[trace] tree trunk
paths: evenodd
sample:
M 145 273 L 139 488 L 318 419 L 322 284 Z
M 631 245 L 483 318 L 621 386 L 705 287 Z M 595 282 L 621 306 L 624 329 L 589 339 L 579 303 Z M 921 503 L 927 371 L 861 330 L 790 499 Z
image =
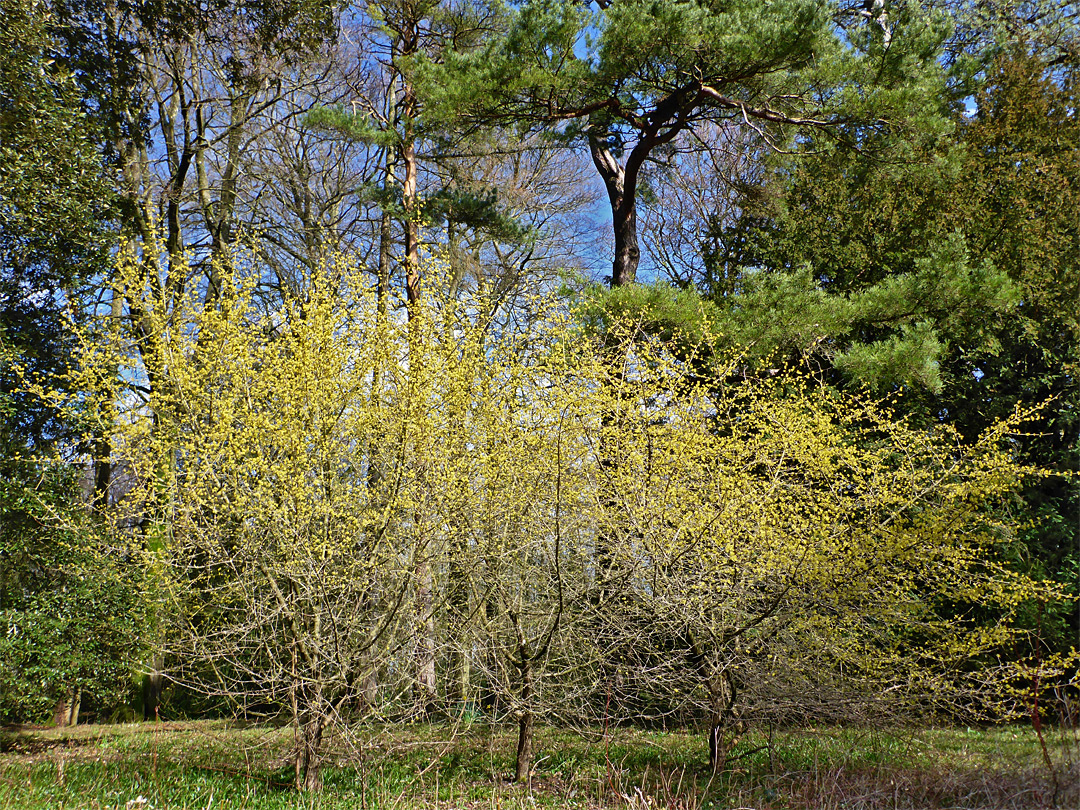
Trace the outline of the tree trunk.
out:
M 53 711 L 52 725 L 59 727 L 68 727 L 77 725 L 81 706 L 81 690 L 77 689 L 69 691 L 57 701 Z
M 416 712 L 419 717 L 430 717 L 437 709 L 436 703 L 437 691 L 435 664 L 435 632 L 433 606 L 434 580 L 426 544 L 422 535 L 421 517 L 418 513 L 414 517 L 418 534 L 415 568 L 416 586 L 416 689 L 415 694 Z
M 723 724 L 721 719 L 714 714 L 711 718 L 709 732 L 709 762 L 710 772 L 714 775 L 718 774 L 722 768 L 724 759 L 726 761 L 726 753 L 722 750 L 723 746 Z
M 520 689 L 520 704 L 518 726 L 518 740 L 516 756 L 515 781 L 519 783 L 525 783 L 530 775 L 533 758 L 533 744 L 534 716 L 531 710 L 532 678 L 531 662 L 522 649 L 522 660 L 518 662 L 521 680 Z
M 640 251 L 637 235 L 636 208 L 636 171 L 627 178 L 627 173 L 596 135 L 590 133 L 589 142 L 592 159 L 605 184 L 612 213 L 615 248 L 610 285 L 614 287 L 634 283 L 640 257 Z
M 636 212 L 636 204 L 633 199 L 626 200 L 625 196 L 619 205 L 612 205 L 615 250 L 613 263 L 612 286 L 616 287 L 635 282 L 640 256 L 637 233 Z
M 150 664 L 150 670 L 143 674 L 142 687 L 142 697 L 143 719 L 147 721 L 159 719 L 159 710 L 163 685 L 163 675 L 161 671 L 163 663 L 160 655 L 155 655 Z
M 418 630 L 416 662 L 417 666 L 417 686 L 416 701 L 419 716 L 430 717 L 436 710 L 437 687 L 435 665 L 435 633 L 433 609 L 433 595 L 434 585 L 430 562 L 425 559 L 417 564 L 416 570 L 417 584 L 417 607 Z
M 479 694 L 479 705 L 489 715 L 496 715 L 499 711 L 498 693 L 494 685 L 495 674 L 497 670 L 498 653 L 495 647 L 495 637 L 492 628 L 498 614 L 498 606 L 490 592 L 484 600 L 484 627 L 482 636 L 485 640 L 481 664 L 486 674 L 480 685 Z
M 298 742 L 295 759 L 295 777 L 296 789 L 300 792 L 316 792 L 320 790 L 322 785 L 320 771 L 321 742 L 323 734 L 323 724 L 320 720 L 312 719 L 303 725 L 301 738 Z
M 381 332 L 386 323 L 390 287 L 392 239 L 390 214 L 383 210 L 379 225 L 379 245 L 377 275 L 377 331 Z M 367 449 L 368 467 L 368 490 L 374 496 L 378 496 L 383 478 L 380 457 L 384 436 L 377 430 L 369 440 Z M 369 661 L 368 670 L 362 679 L 360 700 L 362 712 L 371 712 L 375 710 L 378 690 L 378 661 L 373 658 Z M 379 614 L 380 588 L 377 570 L 372 570 L 370 586 L 364 594 L 364 610 L 376 621 Z M 383 383 L 383 370 L 378 366 L 374 372 L 372 387 L 372 407 L 376 406 L 381 398 Z M 384 188 L 389 187 L 395 178 L 393 150 L 388 150 Z M 373 531 L 371 554 L 378 539 Z
M 470 699 L 471 675 L 471 666 L 466 645 L 466 635 L 463 631 L 462 624 L 466 618 L 455 610 L 451 610 L 450 621 L 452 625 L 449 641 L 449 681 L 447 685 L 447 701 L 449 709 L 462 717 L 468 714 L 474 707 Z
M 391 240 L 391 223 L 390 216 L 387 212 L 383 212 L 380 219 L 377 291 L 377 309 L 380 321 L 384 321 L 387 313 L 389 291 L 390 286 Z
M 724 767 L 730 745 L 724 743 L 724 732 L 730 726 L 736 697 L 734 683 L 726 673 L 713 673 L 707 680 L 707 687 L 710 699 L 709 758 L 710 771 L 715 775 Z
M 734 725 L 737 691 L 735 683 L 728 670 L 719 668 L 709 660 L 704 647 L 694 635 L 693 631 L 687 626 L 686 631 L 686 639 L 689 649 L 688 655 L 690 664 L 697 670 L 709 699 L 709 724 L 708 737 L 710 770 L 714 774 L 718 773 L 724 766 L 729 745 L 725 745 L 723 738 L 725 729 Z
M 361 684 L 361 698 L 364 712 L 369 713 L 374 711 L 377 705 L 378 687 L 378 675 L 373 661 Z
M 466 567 L 467 544 L 462 538 L 458 538 L 449 562 L 448 581 L 448 590 L 450 681 L 448 687 L 448 702 L 452 710 L 462 715 L 469 710 L 470 662 L 467 648 L 469 611 L 470 606 L 468 573 Z
M 405 215 L 404 229 L 405 237 L 406 290 L 408 304 L 412 307 L 419 299 L 420 289 L 419 238 L 418 174 L 413 118 L 416 112 L 416 101 L 415 94 L 410 84 L 406 83 L 402 105 L 402 115 L 404 119 L 404 129 L 401 147 L 401 156 L 404 172 L 402 190 Z

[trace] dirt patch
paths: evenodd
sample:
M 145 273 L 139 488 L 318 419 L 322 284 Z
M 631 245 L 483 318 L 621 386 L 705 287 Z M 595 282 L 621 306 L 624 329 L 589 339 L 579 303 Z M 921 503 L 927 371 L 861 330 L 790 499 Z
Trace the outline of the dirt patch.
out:
M 93 741 L 86 739 L 65 738 L 49 740 L 30 737 L 2 735 L 0 739 L 0 753 L 7 754 L 38 754 L 48 751 L 61 749 L 68 750 L 89 746 Z

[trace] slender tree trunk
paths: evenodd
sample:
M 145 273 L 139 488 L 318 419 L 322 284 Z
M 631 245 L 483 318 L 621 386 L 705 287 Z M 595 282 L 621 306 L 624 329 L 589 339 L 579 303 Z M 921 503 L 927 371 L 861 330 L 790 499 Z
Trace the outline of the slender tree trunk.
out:
M 413 85 L 404 78 L 400 110 L 403 128 L 400 146 L 400 157 L 404 175 L 402 183 L 404 214 L 406 291 L 411 346 L 419 325 L 416 310 L 420 300 L 418 169 L 416 150 L 415 118 L 418 112 L 418 102 Z M 418 537 L 417 556 L 415 565 L 417 628 L 416 661 L 416 698 L 418 714 L 429 717 L 435 710 L 437 690 L 435 667 L 434 582 L 427 546 L 422 537 Z M 419 36 L 415 21 L 403 31 L 400 51 L 403 56 L 411 56 L 418 48 Z M 421 533 L 421 516 L 416 514 L 417 531 Z
M 379 225 L 379 244 L 376 293 L 377 297 L 377 330 L 381 332 L 387 322 L 392 256 L 392 220 L 389 212 L 383 210 Z M 369 494 L 374 498 L 379 497 L 383 476 L 381 455 L 384 437 L 377 429 L 375 434 L 370 437 L 367 450 L 368 468 L 367 474 Z M 368 669 L 361 682 L 360 693 L 361 711 L 368 712 L 375 711 L 378 691 L 378 662 L 373 656 L 368 659 Z M 377 568 L 371 572 L 370 584 L 364 595 L 364 611 L 377 623 L 380 612 L 380 584 Z M 375 369 L 372 382 L 372 405 L 376 406 L 381 398 L 383 382 L 383 370 L 380 366 Z M 386 169 L 384 187 L 388 187 L 394 182 L 396 161 L 393 150 L 387 150 Z M 378 540 L 373 531 L 371 553 L 375 551 L 374 545 Z
M 650 122 L 641 129 L 639 139 L 621 166 L 606 144 L 608 132 L 590 128 L 588 135 L 591 157 L 605 184 L 612 213 L 615 248 L 611 286 L 616 287 L 634 283 L 640 258 L 636 216 L 636 194 L 641 168 L 654 149 L 673 140 L 687 125 L 701 90 L 692 84 L 687 88 L 674 91 L 658 103 L 654 115 L 649 116 Z M 688 88 L 693 91 L 687 96 Z
M 295 777 L 296 789 L 300 792 L 316 792 L 320 790 L 322 785 L 320 772 L 321 744 L 325 725 L 321 718 L 313 717 L 303 724 L 295 758 Z
M 486 674 L 479 696 L 480 706 L 490 715 L 498 714 L 499 707 L 498 692 L 494 685 L 498 663 L 498 653 L 495 647 L 495 639 L 493 627 L 498 614 L 498 606 L 493 596 L 489 593 L 484 601 L 484 627 L 482 636 L 485 640 L 482 656 L 482 664 Z
M 521 659 L 518 663 L 520 678 L 520 705 L 518 721 L 518 740 L 516 754 L 515 781 L 519 783 L 526 783 L 531 771 L 533 755 L 534 717 L 531 707 L 532 702 L 533 678 L 531 661 L 523 646 L 519 651 Z
M 730 745 L 725 745 L 723 737 L 726 729 L 734 726 L 735 708 L 737 693 L 735 682 L 727 671 L 716 669 L 709 661 L 702 646 L 688 629 L 686 638 L 689 642 L 691 663 L 697 670 L 709 699 L 709 727 L 708 731 L 709 763 L 711 772 L 716 774 L 723 768 Z
M 451 558 L 448 579 L 450 682 L 448 690 L 448 702 L 452 709 L 463 714 L 469 709 L 470 664 L 466 641 L 467 637 L 466 626 L 469 614 L 469 599 L 468 576 L 465 565 L 466 542 L 460 538 Z
M 92 506 L 97 510 L 103 510 L 108 507 L 112 467 L 111 462 L 111 442 L 107 436 L 100 436 L 95 440 L 94 455 L 94 484 Z
M 143 719 L 148 721 L 159 719 L 159 710 L 163 685 L 163 675 L 161 671 L 163 667 L 163 663 L 160 653 L 154 655 L 148 671 L 143 675 L 142 684 L 142 697 Z
M 391 249 L 392 245 L 391 232 L 391 221 L 389 213 L 383 212 L 381 216 L 379 229 L 380 235 L 378 265 L 377 294 L 377 310 L 380 323 L 384 322 L 387 312 L 390 281 Z
M 419 235 L 418 174 L 414 125 L 413 120 L 416 113 L 417 102 L 412 86 L 406 82 L 402 104 L 402 113 L 404 120 L 404 129 L 401 148 L 401 160 L 404 172 L 402 189 L 405 214 L 404 230 L 405 235 L 406 292 L 410 307 L 419 300 L 420 289 Z
M 433 600 L 434 583 L 431 568 L 430 561 L 424 559 L 416 565 L 417 590 L 416 603 L 418 626 L 416 654 L 417 682 L 416 702 L 418 714 L 423 717 L 430 717 L 436 712 L 437 690 L 435 660 Z
M 734 700 L 733 690 L 725 677 L 714 675 L 708 679 L 707 687 L 710 699 L 709 756 L 710 771 L 716 775 L 724 766 L 730 746 L 724 744 L 724 733 L 730 724 L 731 712 Z
M 426 542 L 422 534 L 418 538 L 415 567 L 416 587 L 416 689 L 415 698 L 417 715 L 423 717 L 429 717 L 436 712 L 437 689 L 435 661 L 435 632 L 433 604 L 434 580 Z M 417 513 L 415 520 L 418 534 L 422 532 L 421 516 Z
M 200 106 L 196 111 L 198 147 L 195 152 L 198 194 L 206 226 L 211 236 L 211 258 L 208 281 L 204 304 L 209 306 L 215 303 L 221 295 L 222 271 L 231 267 L 232 259 L 230 250 L 233 239 L 233 217 L 240 174 L 240 163 L 243 129 L 249 122 L 254 92 L 248 89 L 238 90 L 233 86 L 229 91 L 229 121 L 225 140 L 226 146 L 225 165 L 221 174 L 217 197 L 213 196 L 206 159 L 206 123 Z
M 109 505 L 109 494 L 111 483 L 112 465 L 111 458 L 112 448 L 109 436 L 104 434 L 97 437 L 94 453 L 94 488 L 92 504 L 96 510 L 105 510 Z M 123 316 L 122 293 L 118 288 L 120 282 L 115 280 L 110 290 L 111 299 L 110 304 L 112 320 L 117 321 Z
M 591 157 L 605 184 L 612 213 L 615 248 L 610 286 L 617 287 L 634 283 L 640 256 L 637 234 L 636 207 L 636 187 L 638 163 L 628 161 L 626 169 L 619 163 L 600 138 L 599 133 L 590 131 L 589 140 Z M 605 604 L 610 595 L 608 591 L 609 581 L 614 563 L 614 539 L 609 529 L 601 529 L 596 540 L 596 584 L 593 600 L 594 608 Z M 599 461 L 601 469 L 612 473 L 617 470 L 617 465 L 610 452 L 602 446 Z M 616 417 L 609 411 L 601 415 L 602 430 L 609 434 Z M 616 492 L 604 495 L 609 514 L 617 514 Z M 601 437 L 602 445 L 609 444 L 610 438 Z

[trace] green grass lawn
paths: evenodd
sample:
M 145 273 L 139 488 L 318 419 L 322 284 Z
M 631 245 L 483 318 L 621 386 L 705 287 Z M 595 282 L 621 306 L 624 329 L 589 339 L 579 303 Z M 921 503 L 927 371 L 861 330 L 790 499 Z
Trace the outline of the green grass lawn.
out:
M 1074 808 L 1080 805 L 1080 744 L 1076 731 L 1051 730 L 1045 736 L 1050 766 L 1031 728 L 887 730 L 850 728 L 799 729 L 745 735 L 732 746 L 726 770 L 714 778 L 708 768 L 701 734 L 618 729 L 605 734 L 542 729 L 538 732 L 536 765 L 530 785 L 510 784 L 515 741 L 512 729 L 481 724 L 458 727 L 442 725 L 360 729 L 332 740 L 323 772 L 324 788 L 318 795 L 300 795 L 292 790 L 291 730 L 203 721 L 43 730 L 7 730 L 0 734 L 0 809 L 101 810 L 106 807 L 133 810 L 319 808 L 477 808 L 511 810 L 551 807 L 710 810 L 725 808 Z

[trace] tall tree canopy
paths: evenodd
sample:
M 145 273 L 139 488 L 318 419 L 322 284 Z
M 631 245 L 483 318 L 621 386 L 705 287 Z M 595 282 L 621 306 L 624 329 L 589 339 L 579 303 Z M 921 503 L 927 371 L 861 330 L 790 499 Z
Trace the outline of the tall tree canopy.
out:
M 1080 231 L 1076 216 L 1080 166 L 1075 63 L 1049 61 L 1021 41 L 991 62 L 971 114 L 959 116 L 952 134 L 914 140 L 907 162 L 883 162 L 851 148 L 830 148 L 784 160 L 761 178 L 750 203 L 733 219 L 708 223 L 709 232 L 732 249 L 705 257 L 706 275 L 697 280 L 711 297 L 746 308 L 719 283 L 756 265 L 782 289 L 802 277 L 806 309 L 844 307 L 877 291 L 915 281 L 911 295 L 897 299 L 894 320 L 879 317 L 888 310 L 864 311 L 841 333 L 815 346 L 816 356 L 830 368 L 887 386 L 894 383 L 904 355 L 877 355 L 865 350 L 906 318 L 914 336 L 922 329 L 934 343 L 928 374 L 934 385 L 910 386 L 904 393 L 905 409 L 927 422 L 950 422 L 969 439 L 1020 403 L 1048 402 L 1037 427 L 1017 442 L 1022 458 L 1064 470 L 1077 470 L 1077 380 L 1080 338 L 1076 301 L 1080 300 Z M 1026 490 L 1025 501 L 1036 526 L 1027 533 L 1031 565 L 1048 567 L 1067 581 L 1075 581 L 1077 485 L 1056 477 Z M 967 288 L 950 288 L 948 279 L 965 279 L 955 268 L 968 267 Z M 799 299 L 788 296 L 774 305 L 780 312 Z M 1063 626 L 1060 641 L 1071 637 Z
M 838 136 L 853 137 L 863 127 L 878 129 L 930 124 L 942 78 L 935 60 L 950 27 L 942 15 L 924 14 L 918 4 L 876 2 L 870 5 L 793 0 L 765 3 L 737 0 L 719 2 L 634 0 L 598 3 L 596 9 L 560 0 L 532 0 L 516 9 L 507 36 L 483 52 L 451 60 L 449 73 L 437 74 L 448 99 L 471 108 L 477 115 L 550 126 L 564 139 L 585 141 L 607 191 L 613 218 L 615 252 L 610 283 L 615 287 L 635 281 L 640 255 L 635 219 L 641 173 L 647 161 L 662 159 L 681 133 L 692 132 L 705 121 L 724 121 L 753 130 L 772 147 L 785 148 L 805 130 L 834 130 Z

